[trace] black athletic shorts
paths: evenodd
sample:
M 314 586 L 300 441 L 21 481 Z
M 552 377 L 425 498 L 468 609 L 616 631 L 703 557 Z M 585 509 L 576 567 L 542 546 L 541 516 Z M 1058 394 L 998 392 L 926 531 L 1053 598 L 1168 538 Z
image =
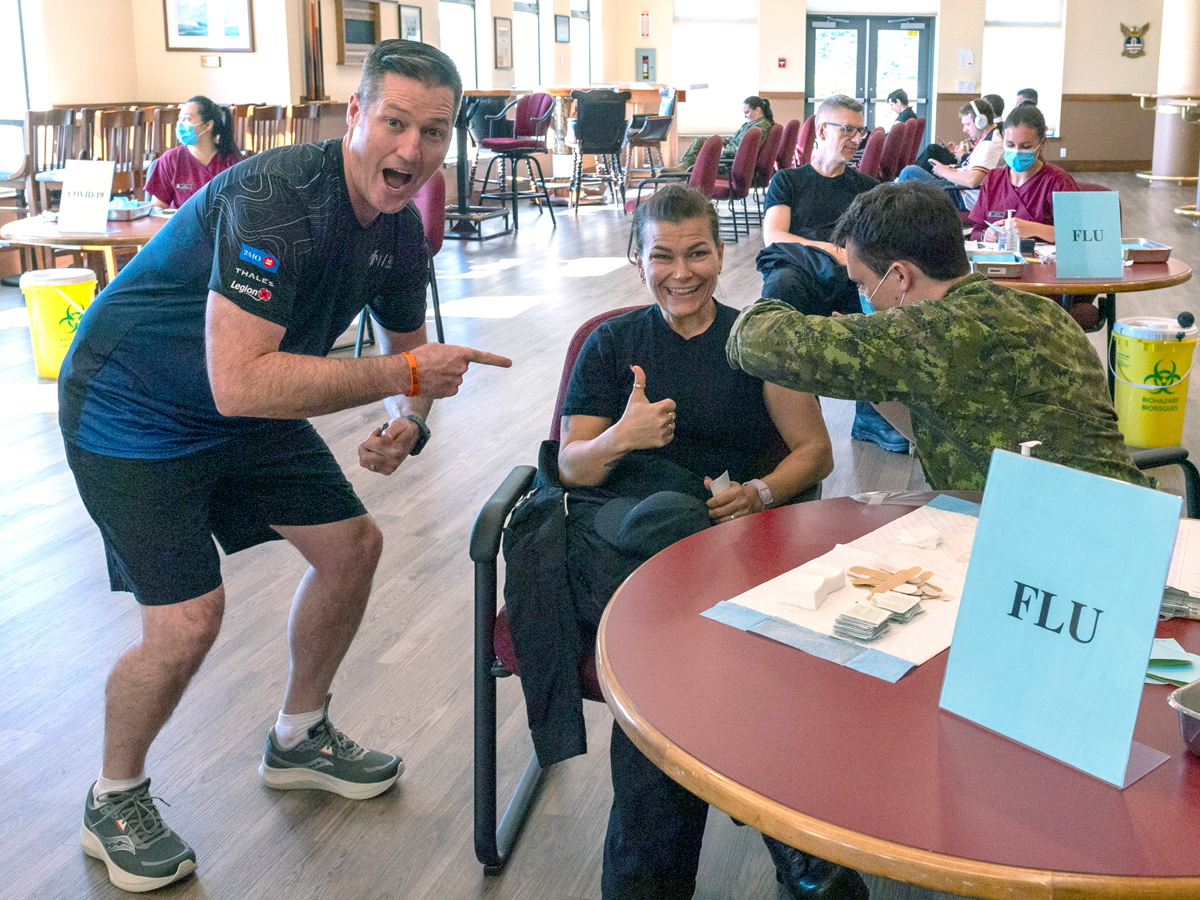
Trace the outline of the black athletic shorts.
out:
M 296 526 L 326 524 L 360 516 L 367 512 L 327 447 L 307 420 L 265 429 L 262 435 L 239 437 L 209 449 L 171 459 L 131 459 L 97 455 L 66 442 L 67 458 L 85 506 L 104 538 L 112 591 L 131 591 L 141 605 L 165 605 L 185 601 L 215 590 L 221 583 L 220 563 L 214 536 L 227 555 L 281 537 L 270 525 Z

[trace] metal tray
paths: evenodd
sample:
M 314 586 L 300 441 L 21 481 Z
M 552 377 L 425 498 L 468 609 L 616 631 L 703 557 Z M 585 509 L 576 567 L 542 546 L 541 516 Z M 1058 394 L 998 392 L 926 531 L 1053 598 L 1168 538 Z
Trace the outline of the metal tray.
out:
M 1172 692 L 1168 697 L 1168 702 L 1178 713 L 1181 733 L 1191 752 L 1200 757 L 1200 681 L 1195 681 Z
M 109 209 L 107 215 L 108 221 L 126 221 L 141 218 L 149 215 L 154 207 L 152 202 L 146 202 L 134 207 L 118 209 Z
M 1168 261 L 1172 250 L 1170 246 L 1143 238 L 1122 240 L 1123 259 L 1136 263 L 1162 263 Z
M 968 253 L 972 273 L 982 274 L 988 277 L 995 277 L 1009 279 L 1020 278 L 1025 264 L 1024 257 L 1014 253 L 997 254 L 991 253 Z

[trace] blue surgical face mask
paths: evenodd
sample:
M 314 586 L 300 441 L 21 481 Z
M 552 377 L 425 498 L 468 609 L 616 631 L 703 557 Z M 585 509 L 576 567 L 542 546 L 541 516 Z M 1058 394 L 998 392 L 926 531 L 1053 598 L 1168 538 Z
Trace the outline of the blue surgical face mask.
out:
M 1004 159 L 1009 168 L 1015 171 L 1020 172 L 1026 171 L 1034 165 L 1037 159 L 1037 151 L 1034 149 L 1023 150 L 1013 149 L 1006 149 L 1004 153 Z
M 858 291 L 861 309 L 864 314 L 871 314 L 877 311 L 872 302 L 874 296 L 892 271 L 891 266 L 889 268 L 874 290 L 869 293 L 860 284 Z
M 195 130 L 195 126 L 190 122 L 178 121 L 176 125 L 176 135 L 178 140 L 181 144 L 189 146 L 193 145 L 197 142 L 198 136 Z

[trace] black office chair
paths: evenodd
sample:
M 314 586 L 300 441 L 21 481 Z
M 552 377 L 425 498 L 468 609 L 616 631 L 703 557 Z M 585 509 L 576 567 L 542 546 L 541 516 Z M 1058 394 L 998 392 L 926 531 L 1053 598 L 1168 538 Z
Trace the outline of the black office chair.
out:
M 578 209 L 580 195 L 585 183 L 599 183 L 608 186 L 615 201 L 624 206 L 625 177 L 621 162 L 621 154 L 629 122 L 625 116 L 626 103 L 632 96 L 630 91 L 591 90 L 571 92 L 571 97 L 577 102 L 573 137 L 570 141 L 574 154 L 574 168 L 571 183 L 572 206 Z M 596 156 L 596 173 L 585 176 L 583 172 L 583 157 L 588 153 Z

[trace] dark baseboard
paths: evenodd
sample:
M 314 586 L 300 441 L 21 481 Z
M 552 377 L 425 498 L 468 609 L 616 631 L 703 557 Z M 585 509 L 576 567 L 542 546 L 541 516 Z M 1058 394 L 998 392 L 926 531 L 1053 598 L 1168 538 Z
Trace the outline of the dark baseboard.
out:
M 1152 161 L 1148 159 L 1142 160 L 1080 160 L 1061 159 L 1050 161 L 1069 172 L 1133 172 L 1151 169 Z

